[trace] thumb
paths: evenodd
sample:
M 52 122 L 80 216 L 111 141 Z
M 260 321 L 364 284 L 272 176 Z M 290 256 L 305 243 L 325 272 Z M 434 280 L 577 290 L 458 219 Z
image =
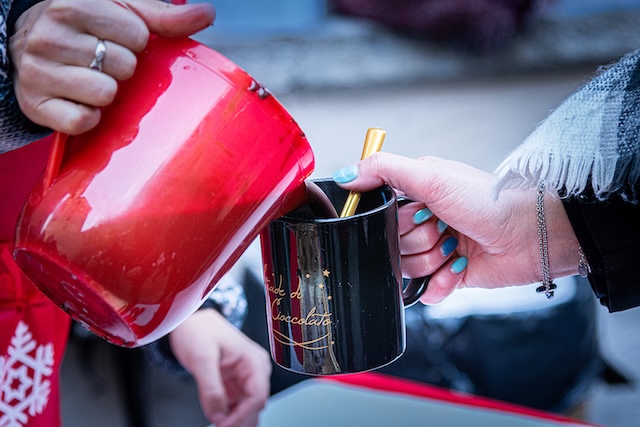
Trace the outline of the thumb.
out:
M 186 37 L 206 28 L 212 24 L 215 18 L 215 10 L 213 6 L 207 3 L 195 3 L 180 5 L 175 5 L 156 0 L 131 0 L 121 3 L 126 7 L 133 11 L 142 19 L 149 29 L 150 33 L 160 36 L 173 38 Z
M 355 164 L 339 170 L 334 173 L 332 177 L 337 184 L 346 189 L 358 191 L 369 191 L 386 183 L 393 188 L 404 193 L 407 197 L 425 202 L 437 196 L 434 192 L 438 187 L 438 182 L 442 180 L 443 164 L 444 160 L 433 157 L 426 157 L 419 159 L 413 159 L 389 153 L 379 152 Z

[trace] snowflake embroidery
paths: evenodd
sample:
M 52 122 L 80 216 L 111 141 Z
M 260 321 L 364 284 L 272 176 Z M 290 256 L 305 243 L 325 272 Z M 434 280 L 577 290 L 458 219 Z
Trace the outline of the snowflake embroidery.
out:
M 38 345 L 26 323 L 20 321 L 17 326 L 6 356 L 0 356 L 0 427 L 22 427 L 26 425 L 30 417 L 42 413 L 48 402 L 51 390 L 51 382 L 48 378 L 53 374 L 54 358 L 54 352 L 53 343 Z

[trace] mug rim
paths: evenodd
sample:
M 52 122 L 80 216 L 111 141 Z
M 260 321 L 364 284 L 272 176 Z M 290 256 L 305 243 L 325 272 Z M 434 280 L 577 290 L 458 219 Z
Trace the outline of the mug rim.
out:
M 383 192 L 388 192 L 391 196 L 386 202 L 372 209 L 346 217 L 338 218 L 299 218 L 293 217 L 288 214 L 283 215 L 273 221 L 281 221 L 296 224 L 306 223 L 307 224 L 329 224 L 343 222 L 350 220 L 358 219 L 368 217 L 376 214 L 388 208 L 390 204 L 395 203 L 397 199 L 397 195 L 393 188 L 387 184 L 384 184 L 368 192 L 378 191 Z M 337 185 L 333 179 L 329 178 L 318 178 L 309 180 L 315 183 L 324 182 L 329 182 Z

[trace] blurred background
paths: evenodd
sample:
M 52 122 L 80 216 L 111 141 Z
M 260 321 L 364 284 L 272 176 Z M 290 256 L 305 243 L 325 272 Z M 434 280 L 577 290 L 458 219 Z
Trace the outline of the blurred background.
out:
M 359 159 L 366 128 L 379 126 L 388 132 L 384 150 L 412 157 L 435 155 L 465 162 L 490 172 L 556 106 L 604 66 L 640 47 L 640 0 L 211 0 L 217 10 L 216 24 L 195 38 L 228 56 L 268 88 L 290 112 L 306 134 L 317 156 L 314 177 L 323 177 Z M 409 348 L 400 361 L 385 369 L 387 373 L 576 417 L 606 427 L 634 427 L 640 418 L 640 333 L 640 308 L 612 314 L 597 305 L 586 282 L 573 278 L 563 280 L 553 303 L 540 298 L 530 287 L 494 291 L 460 292 L 438 307 L 415 306 L 407 312 Z M 195 386 L 190 378 L 177 378 L 147 363 L 139 350 L 124 350 L 107 344 L 75 327 L 63 366 L 63 410 L 65 426 L 154 426 L 163 427 L 204 426 L 206 422 L 199 408 Z M 267 343 L 259 258 L 252 249 L 242 259 L 246 269 L 245 284 L 251 312 L 243 330 L 257 342 Z M 274 370 L 273 390 L 277 395 L 302 378 Z

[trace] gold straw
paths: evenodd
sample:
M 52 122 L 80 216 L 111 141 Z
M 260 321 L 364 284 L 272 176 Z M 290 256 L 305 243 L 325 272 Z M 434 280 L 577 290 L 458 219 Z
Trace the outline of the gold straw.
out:
M 370 128 L 367 132 L 361 157 L 362 160 L 381 150 L 386 135 L 386 131 L 378 128 Z M 350 191 L 340 215 L 341 218 L 354 215 L 360 200 L 360 192 Z

